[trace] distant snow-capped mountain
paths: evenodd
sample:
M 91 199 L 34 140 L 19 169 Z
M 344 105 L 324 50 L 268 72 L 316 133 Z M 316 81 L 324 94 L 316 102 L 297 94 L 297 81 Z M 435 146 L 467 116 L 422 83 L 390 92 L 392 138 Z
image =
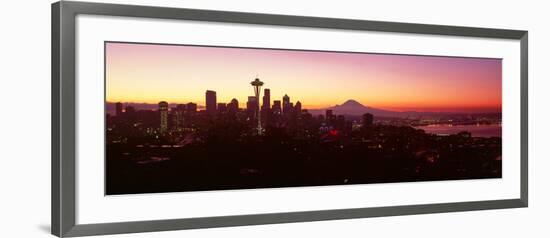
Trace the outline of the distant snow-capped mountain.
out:
M 365 106 L 355 100 L 351 99 L 344 102 L 343 104 L 337 105 L 323 109 L 319 109 L 309 110 L 312 114 L 324 114 L 326 110 L 332 110 L 334 114 L 341 115 L 349 115 L 358 116 L 367 113 L 373 114 L 374 116 L 391 117 L 400 117 L 404 116 L 403 113 L 399 112 L 380 109 Z

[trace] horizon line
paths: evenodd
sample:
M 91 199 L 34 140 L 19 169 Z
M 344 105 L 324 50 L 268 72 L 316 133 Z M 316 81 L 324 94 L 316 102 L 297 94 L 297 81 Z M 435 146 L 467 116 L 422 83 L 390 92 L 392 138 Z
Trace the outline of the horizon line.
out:
M 329 110 L 333 107 L 341 106 L 342 105 L 349 101 L 354 101 L 358 103 L 362 106 L 368 108 L 378 110 L 382 110 L 390 112 L 403 113 L 409 112 L 424 113 L 442 113 L 477 114 L 483 114 L 502 113 L 502 108 L 480 107 L 473 107 L 469 110 L 460 110 L 460 107 L 454 108 L 447 108 L 448 110 L 435 109 L 425 108 L 408 109 L 402 108 L 402 110 L 397 109 L 397 110 L 390 107 L 376 107 L 366 106 L 362 103 L 361 103 L 356 100 L 350 99 L 341 104 L 336 104 L 318 108 L 309 108 L 302 105 L 302 109 L 311 110 Z M 148 102 L 122 101 L 113 101 L 105 100 L 105 104 L 114 104 L 118 103 L 127 104 L 137 104 L 154 105 L 158 105 L 158 103 Z M 165 100 L 158 101 L 160 102 L 166 102 L 170 105 L 174 105 L 183 104 L 193 103 L 197 105 L 197 108 L 203 109 L 206 108 L 206 105 L 195 102 L 190 101 L 186 102 L 169 102 Z M 246 103 L 242 105 L 238 105 L 240 109 L 246 108 Z M 229 104 L 224 102 L 218 102 L 219 103 Z

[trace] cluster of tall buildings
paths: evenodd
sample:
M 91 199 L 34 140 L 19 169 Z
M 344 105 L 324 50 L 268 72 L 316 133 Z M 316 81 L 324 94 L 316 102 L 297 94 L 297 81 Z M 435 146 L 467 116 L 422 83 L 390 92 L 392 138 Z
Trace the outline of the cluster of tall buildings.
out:
M 169 105 L 166 101 L 161 101 L 158 105 L 158 110 L 160 114 L 160 133 L 163 134 L 168 132 L 169 128 L 181 129 L 184 125 L 184 123 L 188 117 L 194 115 L 197 111 L 197 104 L 192 102 L 185 104 L 177 104 L 176 107 L 171 108 L 169 114 Z
M 290 101 L 290 97 L 285 94 L 282 100 L 275 100 L 271 104 L 271 91 L 267 88 L 263 90 L 263 94 L 260 101 L 258 96 L 248 96 L 245 108 L 240 109 L 238 100 L 234 98 L 228 103 L 222 103 L 217 101 L 217 95 L 215 91 L 207 90 L 205 94 L 205 112 L 209 115 L 213 116 L 226 113 L 233 114 L 242 111 L 246 113 L 250 121 L 254 121 L 261 117 L 260 124 L 266 125 L 276 123 L 282 123 L 285 116 L 288 117 L 291 115 L 300 115 L 302 112 L 302 105 L 300 101 L 294 103 Z
M 128 106 L 124 107 L 123 103 L 117 102 L 115 105 L 115 117 L 120 120 L 123 119 L 128 122 L 152 122 L 157 121 L 156 124 L 161 134 L 167 133 L 171 128 L 180 129 L 184 127 L 184 122 L 189 120 L 191 117 L 197 113 L 197 104 L 192 102 L 185 104 L 178 104 L 174 107 L 170 108 L 168 102 L 162 101 L 158 103 L 158 110 L 157 119 L 151 117 L 154 116 L 153 111 L 144 110 L 136 111 L 133 106 Z
M 312 115 L 303 109 L 300 101 L 292 102 L 289 96 L 285 94 L 280 100 L 271 100 L 271 92 L 269 88 L 264 88 L 262 96 L 260 90 L 263 83 L 257 78 L 251 83 L 254 88 L 255 96 L 249 96 L 245 108 L 240 108 L 238 99 L 234 98 L 228 102 L 218 102 L 216 91 L 210 90 L 206 90 L 205 95 L 205 105 L 204 110 L 198 111 L 197 103 L 177 104 L 171 107 L 166 101 L 159 101 L 156 119 L 147 119 L 151 122 L 155 121 L 156 127 L 161 134 L 165 134 L 171 131 L 182 131 L 187 128 L 191 128 L 199 122 L 207 122 L 213 119 L 236 120 L 247 123 L 252 128 L 256 128 L 258 134 L 263 133 L 264 128 L 271 127 L 283 127 L 293 129 L 298 129 L 304 127 L 304 123 L 309 123 L 306 118 L 312 118 Z M 326 110 L 324 117 L 320 116 L 317 122 L 322 123 L 322 127 L 329 131 L 332 128 L 345 131 L 351 131 L 352 126 L 351 121 L 347 121 L 343 115 L 335 115 L 332 110 Z M 123 110 L 123 106 L 120 102 L 115 104 L 116 114 L 117 118 L 130 118 L 136 114 L 134 107 L 128 106 Z M 363 126 L 368 126 L 373 124 L 373 115 L 367 113 L 362 117 Z M 143 114 L 148 118 L 148 114 Z
M 211 90 L 207 90 L 205 94 L 205 111 L 207 114 L 212 116 L 220 113 L 233 112 L 237 112 L 239 109 L 239 104 L 238 100 L 234 98 L 228 103 L 218 103 L 217 101 L 217 97 L 216 92 Z

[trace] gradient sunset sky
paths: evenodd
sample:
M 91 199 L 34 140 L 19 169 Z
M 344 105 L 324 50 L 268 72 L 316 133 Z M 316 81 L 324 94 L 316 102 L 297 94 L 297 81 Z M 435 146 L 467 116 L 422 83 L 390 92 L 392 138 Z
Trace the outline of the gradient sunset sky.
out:
M 204 106 L 206 89 L 217 91 L 217 102 L 227 102 L 235 97 L 243 107 L 249 96 L 253 96 L 253 90 L 249 83 L 257 76 L 265 83 L 263 87 L 271 89 L 271 100 L 282 100 L 283 94 L 288 94 L 292 102 L 301 101 L 303 108 L 316 109 L 329 107 L 353 99 L 367 106 L 398 111 L 494 112 L 501 112 L 501 71 L 502 61 L 498 59 L 421 56 L 355 53 L 325 52 L 211 47 L 149 44 L 119 43 L 107 42 L 106 47 L 106 102 L 157 103 L 162 100 L 171 103 L 181 103 L 194 102 Z

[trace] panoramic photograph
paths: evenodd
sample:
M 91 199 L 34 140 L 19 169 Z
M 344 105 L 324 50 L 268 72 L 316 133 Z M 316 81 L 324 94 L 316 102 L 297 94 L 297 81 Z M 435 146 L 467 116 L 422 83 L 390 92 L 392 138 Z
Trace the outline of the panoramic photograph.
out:
M 497 178 L 502 178 L 502 59 L 483 58 L 389 54 L 375 53 L 252 48 L 122 42 L 105 42 L 105 195 L 296 187 Z

